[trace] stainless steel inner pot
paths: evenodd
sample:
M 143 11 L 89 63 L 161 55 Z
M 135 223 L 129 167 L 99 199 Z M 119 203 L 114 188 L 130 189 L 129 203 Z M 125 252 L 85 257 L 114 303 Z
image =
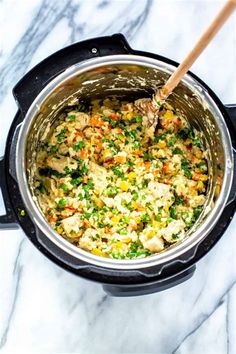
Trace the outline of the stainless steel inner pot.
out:
M 16 155 L 17 177 L 21 194 L 27 210 L 33 221 L 49 239 L 66 252 L 90 264 L 115 269 L 137 269 L 159 265 L 176 260 L 179 256 L 188 251 L 190 258 L 194 256 L 198 245 L 210 232 L 219 218 L 228 199 L 233 177 L 233 157 L 231 139 L 222 115 L 216 104 L 202 85 L 190 76 L 186 75 L 173 94 L 169 97 L 168 102 L 185 115 L 193 127 L 201 132 L 207 153 L 210 173 L 210 181 L 207 194 L 207 200 L 202 213 L 197 222 L 184 240 L 160 253 L 147 258 L 131 260 L 116 260 L 99 257 L 76 247 L 63 238 L 53 230 L 40 211 L 34 191 L 35 160 L 39 143 L 46 140 L 50 131 L 63 117 L 63 110 L 65 106 L 72 105 L 83 99 L 101 98 L 113 95 L 122 98 L 132 98 L 149 96 L 158 87 L 162 85 L 173 71 L 175 67 L 158 60 L 146 57 L 133 55 L 113 55 L 105 57 L 87 60 L 69 68 L 49 83 L 40 93 L 30 107 L 22 124 L 19 136 Z M 216 185 L 220 186 L 220 193 L 216 195 Z

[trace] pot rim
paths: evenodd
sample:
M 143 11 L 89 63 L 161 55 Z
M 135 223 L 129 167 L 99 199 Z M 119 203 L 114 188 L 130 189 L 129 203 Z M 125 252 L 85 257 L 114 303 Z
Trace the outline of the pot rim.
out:
M 220 130 L 221 138 L 224 142 L 225 167 L 224 178 L 219 196 L 212 210 L 210 211 L 202 225 L 188 237 L 179 243 L 169 249 L 149 257 L 130 260 L 120 260 L 96 256 L 91 253 L 79 248 L 72 244 L 61 236 L 49 225 L 39 209 L 36 205 L 30 192 L 26 173 L 25 158 L 27 139 L 34 117 L 39 112 L 42 105 L 47 100 L 51 93 L 66 81 L 82 73 L 95 68 L 110 65 L 128 64 L 145 66 L 151 68 L 161 70 L 171 75 L 176 65 L 168 64 L 164 61 L 143 56 L 128 54 L 120 54 L 97 58 L 89 59 L 78 63 L 68 68 L 51 81 L 47 85 L 34 100 L 28 110 L 21 126 L 16 148 L 16 171 L 17 179 L 21 195 L 26 208 L 32 220 L 45 235 L 57 246 L 65 252 L 80 260 L 89 264 L 106 268 L 121 270 L 130 270 L 160 266 L 175 261 L 182 255 L 188 252 L 188 259 L 181 262 L 186 262 L 194 256 L 197 250 L 197 246 L 206 237 L 216 224 L 225 206 L 229 196 L 233 178 L 233 155 L 231 139 L 228 129 L 224 121 L 223 116 L 218 106 L 202 84 L 187 73 L 181 81 L 210 106 Z

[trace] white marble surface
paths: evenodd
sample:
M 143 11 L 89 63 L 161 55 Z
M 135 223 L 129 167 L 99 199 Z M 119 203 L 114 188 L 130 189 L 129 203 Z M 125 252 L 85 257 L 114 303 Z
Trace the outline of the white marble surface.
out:
M 30 243 L 21 230 L 0 232 L 0 349 L 2 353 L 110 353 L 205 354 L 232 354 L 236 352 L 236 219 L 235 217 L 224 236 L 210 253 L 198 263 L 196 272 L 193 278 L 181 285 L 161 293 L 135 298 L 111 298 L 106 296 L 99 285 L 78 278 L 61 269 L 48 260 Z M 11 93 L 12 88 L 21 77 L 33 66 L 45 57 L 68 44 L 88 38 L 121 32 L 126 36 L 132 47 L 161 54 L 179 61 L 223 2 L 215 0 L 33 0 L 0 0 L 0 155 L 3 155 L 6 136 L 17 108 Z M 235 14 L 194 66 L 192 70 L 204 80 L 217 94 L 224 103 L 236 103 L 236 19 Z M 3 212 L 3 204 L 1 200 L 0 208 Z

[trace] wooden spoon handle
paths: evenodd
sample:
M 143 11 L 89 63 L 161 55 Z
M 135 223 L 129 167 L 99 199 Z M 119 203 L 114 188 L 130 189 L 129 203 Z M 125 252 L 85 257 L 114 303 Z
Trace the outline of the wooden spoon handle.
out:
M 236 6 L 236 0 L 228 0 L 224 6 L 211 24 L 208 28 L 203 34 L 198 41 L 194 47 L 183 61 L 169 78 L 158 94 L 158 99 L 165 100 L 174 89 L 178 85 L 182 78 L 184 76 L 195 61 L 217 33 L 234 10 Z

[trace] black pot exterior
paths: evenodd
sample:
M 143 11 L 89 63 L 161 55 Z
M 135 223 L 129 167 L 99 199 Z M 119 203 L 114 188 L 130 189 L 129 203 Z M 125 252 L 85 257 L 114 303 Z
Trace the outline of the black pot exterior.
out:
M 161 291 L 178 284 L 191 277 L 195 269 L 195 263 L 209 251 L 221 237 L 229 224 L 234 214 L 236 206 L 235 192 L 236 186 L 232 187 L 231 201 L 225 208 L 216 226 L 211 232 L 194 250 L 194 255 L 185 253 L 173 263 L 158 267 L 135 270 L 120 271 L 113 269 L 102 268 L 87 264 L 64 252 L 49 240 L 33 223 L 29 217 L 22 212 L 25 208 L 21 198 L 12 163 L 15 159 L 14 155 L 17 138 L 16 132 L 29 107 L 39 93 L 53 78 L 72 65 L 97 56 L 104 56 L 118 54 L 134 54 L 153 58 L 178 67 L 176 62 L 154 54 L 134 50 L 130 48 L 124 36 L 119 33 L 113 36 L 96 38 L 69 46 L 52 55 L 40 63 L 21 79 L 12 92 L 19 106 L 19 110 L 13 122 L 8 135 L 4 160 L 0 162 L 1 186 L 7 211 L 6 215 L 0 217 L 0 228 L 13 227 L 16 223 L 21 225 L 27 236 L 41 252 L 61 267 L 77 275 L 104 284 L 104 290 L 109 294 L 115 296 L 134 296 Z M 211 89 L 203 82 L 193 74 L 188 73 L 204 86 L 219 108 L 225 120 L 231 135 L 232 145 L 236 150 L 236 106 L 230 106 L 224 107 Z M 233 181 L 236 182 L 236 174 Z

